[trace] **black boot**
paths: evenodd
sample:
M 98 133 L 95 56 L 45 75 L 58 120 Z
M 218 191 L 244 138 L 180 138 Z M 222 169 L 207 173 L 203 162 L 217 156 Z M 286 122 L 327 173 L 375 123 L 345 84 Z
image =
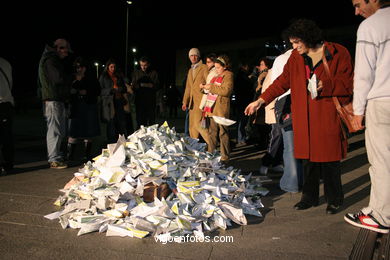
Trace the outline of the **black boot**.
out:
M 84 147 L 85 151 L 84 149 L 85 152 L 83 160 L 86 162 L 90 161 L 93 158 L 91 158 L 92 142 L 84 142 Z
M 74 160 L 74 156 L 76 145 L 77 144 L 68 143 L 67 146 L 67 159 L 68 161 L 72 161 Z

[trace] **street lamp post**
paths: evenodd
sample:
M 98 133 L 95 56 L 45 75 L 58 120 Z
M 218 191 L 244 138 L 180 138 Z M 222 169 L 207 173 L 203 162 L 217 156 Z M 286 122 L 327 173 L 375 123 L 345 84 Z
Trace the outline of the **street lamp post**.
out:
M 133 4 L 132 3 L 132 1 L 126 1 L 127 5 L 126 22 L 126 40 L 125 57 L 125 75 L 127 78 L 127 74 L 128 56 L 128 34 L 129 18 L 129 5 Z
M 96 62 L 94 64 L 96 68 L 96 75 L 98 79 L 99 77 L 99 64 L 100 63 Z

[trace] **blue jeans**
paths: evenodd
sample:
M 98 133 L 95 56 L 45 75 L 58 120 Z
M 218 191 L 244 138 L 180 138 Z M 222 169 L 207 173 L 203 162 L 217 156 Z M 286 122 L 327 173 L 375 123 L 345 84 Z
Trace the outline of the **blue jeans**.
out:
M 237 143 L 246 142 L 248 138 L 246 132 L 246 126 L 248 122 L 249 117 L 244 115 L 244 112 L 239 111 L 238 118 L 237 117 L 238 124 L 237 131 Z
M 285 131 L 282 127 L 283 143 L 284 145 L 283 154 L 284 170 L 282 178 L 280 180 L 280 188 L 287 192 L 298 192 L 301 185 L 302 187 L 303 179 L 303 173 L 302 162 L 294 157 L 294 148 L 293 135 L 293 131 Z
M 48 162 L 56 162 L 63 161 L 63 155 L 61 151 L 61 145 L 62 141 L 66 136 L 66 123 L 67 115 L 64 103 L 57 101 L 46 101 L 44 105 L 44 114 L 46 119 L 47 125 L 47 133 L 46 138 L 47 144 L 48 158 Z
M 189 111 L 187 108 L 186 112 L 185 121 L 184 131 L 185 135 L 189 136 Z

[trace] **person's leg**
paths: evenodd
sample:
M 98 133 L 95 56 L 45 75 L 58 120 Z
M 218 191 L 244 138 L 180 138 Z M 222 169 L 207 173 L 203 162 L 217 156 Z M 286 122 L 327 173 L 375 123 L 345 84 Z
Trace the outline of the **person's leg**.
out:
M 189 133 L 191 138 L 198 139 L 200 134 L 199 135 L 198 126 L 196 125 L 200 124 L 201 117 L 198 116 L 198 111 L 195 110 L 195 108 L 190 110 L 189 111 Z
M 208 150 L 209 152 L 213 152 L 216 150 L 218 134 L 219 129 L 218 124 L 212 119 L 214 118 L 209 118 L 210 123 L 209 124 L 208 132 L 209 137 Z
M 324 192 L 325 198 L 328 204 L 329 205 L 333 205 L 337 207 L 343 204 L 344 195 L 342 190 L 341 175 L 341 166 L 339 161 L 334 162 L 327 162 L 321 163 L 321 170 L 324 182 Z
M 106 131 L 107 143 L 115 143 L 117 141 L 118 137 L 115 132 L 115 128 L 114 119 L 112 119 L 108 121 L 106 125 Z
M 66 132 L 66 117 L 64 103 L 55 101 L 47 101 L 45 105 L 45 115 L 47 123 L 47 135 L 46 135 L 48 155 L 48 162 L 58 162 L 63 161 L 63 156 L 61 152 L 61 146 L 62 140 L 65 136 Z
M 91 155 L 92 147 L 92 139 L 84 139 L 84 156 L 83 160 L 86 161 L 88 161 L 92 159 Z
M 285 191 L 290 192 L 299 192 L 299 175 L 303 175 L 301 174 L 302 168 L 299 164 L 301 163 L 300 160 L 295 159 L 294 155 L 293 130 L 287 131 L 281 129 L 283 137 L 283 152 L 284 170 L 283 175 L 280 180 L 280 188 Z
M 217 125 L 219 126 L 219 135 L 220 145 L 221 159 L 222 161 L 226 161 L 229 160 L 230 156 L 230 140 L 228 130 L 228 126 L 221 125 Z
M 369 100 L 368 102 L 366 114 L 366 133 L 365 133 L 367 153 L 369 162 L 371 165 L 369 169 L 371 184 L 371 188 L 369 206 L 361 210 L 365 215 L 370 214 L 381 224 L 390 228 L 390 191 L 389 187 L 390 179 L 390 159 L 389 155 L 390 147 L 390 100 Z
M 248 116 L 245 116 L 243 112 L 244 111 L 239 110 L 237 121 L 238 121 L 237 134 L 237 143 L 244 143 L 247 139 L 246 130 L 246 126 L 248 122 Z
M 189 111 L 190 110 L 186 109 L 185 114 L 185 118 L 184 131 L 185 135 L 187 135 L 188 137 L 189 133 Z
M 319 198 L 319 178 L 321 169 L 320 164 L 315 162 L 311 162 L 308 160 L 303 160 L 304 181 L 303 186 L 301 201 L 295 205 L 295 208 L 299 210 L 308 208 L 312 206 L 317 206 Z
M 114 117 L 115 131 L 116 136 L 121 135 L 125 135 L 123 136 L 127 137 L 127 129 L 126 118 L 126 114 L 124 110 L 122 105 L 118 104 L 115 104 L 115 113 Z
M 152 104 L 148 104 L 146 108 L 145 108 L 147 112 L 147 122 L 149 126 L 152 125 L 154 125 L 156 122 L 156 104 L 150 103 Z M 161 112 L 160 115 L 161 118 L 163 116 Z
M 145 111 L 143 106 L 137 103 L 136 104 L 136 119 L 138 127 L 142 127 L 140 126 L 142 125 L 146 127 L 147 125 L 147 117 L 145 115 Z
M 72 161 L 74 160 L 74 156 L 77 143 L 77 138 L 68 137 L 70 138 L 68 138 L 67 149 L 67 160 Z

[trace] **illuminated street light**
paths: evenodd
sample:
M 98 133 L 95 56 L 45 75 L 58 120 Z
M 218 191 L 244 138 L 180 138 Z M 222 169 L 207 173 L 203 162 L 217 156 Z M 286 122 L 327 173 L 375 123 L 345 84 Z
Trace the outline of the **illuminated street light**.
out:
M 125 75 L 127 78 L 127 72 L 128 56 L 128 34 L 129 18 L 129 5 L 133 4 L 132 3 L 132 1 L 126 1 L 127 4 L 126 8 L 127 6 L 126 21 L 126 41 L 125 58 Z
M 137 52 L 136 48 L 132 48 L 132 52 L 135 53 Z
M 96 71 L 97 79 L 99 76 L 98 74 L 99 70 L 99 63 L 97 62 L 95 62 L 94 65 L 96 67 Z

